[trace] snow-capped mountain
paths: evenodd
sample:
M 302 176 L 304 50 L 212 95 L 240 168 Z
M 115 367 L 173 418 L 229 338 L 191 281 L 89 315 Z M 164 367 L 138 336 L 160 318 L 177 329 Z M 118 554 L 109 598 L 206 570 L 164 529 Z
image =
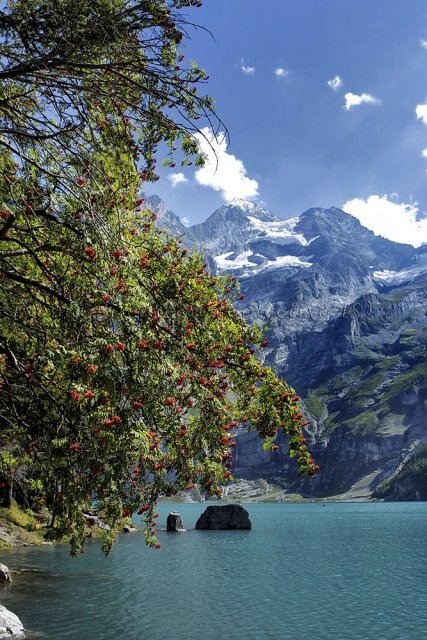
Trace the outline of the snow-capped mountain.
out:
M 234 463 L 237 476 L 253 479 L 263 477 L 290 490 L 298 490 L 308 495 L 330 495 L 356 491 L 366 498 L 377 490 L 408 498 L 414 495 L 414 488 L 403 491 L 399 482 L 401 470 L 427 439 L 427 247 L 416 248 L 379 237 L 361 225 L 357 219 L 334 207 L 328 209 L 314 208 L 290 220 L 282 220 L 259 205 L 246 201 L 234 201 L 219 208 L 203 223 L 186 229 L 158 198 L 152 205 L 161 213 L 160 222 L 174 233 L 185 234 L 185 242 L 207 253 L 211 270 L 238 275 L 246 299 L 238 305 L 247 321 L 269 326 L 270 345 L 266 355 L 268 363 L 302 395 L 313 425 L 312 434 L 316 455 L 323 469 L 314 481 L 300 482 L 290 472 L 287 456 L 269 454 L 263 451 L 255 434 L 240 434 Z

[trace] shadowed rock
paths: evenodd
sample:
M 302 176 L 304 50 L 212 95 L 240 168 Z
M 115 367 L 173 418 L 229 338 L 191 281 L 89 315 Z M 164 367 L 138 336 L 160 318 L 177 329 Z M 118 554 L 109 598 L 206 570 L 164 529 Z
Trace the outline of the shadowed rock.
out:
M 195 527 L 196 529 L 211 530 L 228 530 L 251 529 L 251 524 L 248 512 L 243 507 L 233 504 L 228 505 L 214 506 L 209 506 L 199 518 Z
M 0 562 L 0 582 L 11 582 L 12 580 L 11 573 L 8 567 Z
M 137 528 L 129 524 L 124 524 L 122 528 L 123 533 L 132 533 L 137 531 Z
M 93 514 L 89 513 L 90 514 L 83 514 L 85 518 L 85 522 L 87 526 L 92 527 L 97 527 L 104 530 L 110 530 L 110 526 L 99 518 L 99 517 Z
M 176 532 L 180 532 L 185 531 L 181 517 L 179 513 L 177 512 L 170 512 L 167 518 L 167 531 Z

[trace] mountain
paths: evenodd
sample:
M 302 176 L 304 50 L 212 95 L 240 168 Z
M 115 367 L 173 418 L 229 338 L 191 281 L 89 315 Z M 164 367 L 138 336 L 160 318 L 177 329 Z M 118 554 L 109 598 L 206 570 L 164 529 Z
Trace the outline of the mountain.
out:
M 184 226 L 179 217 L 171 211 L 167 210 L 165 203 L 156 194 L 146 198 L 146 203 L 151 211 L 157 215 L 157 224 L 159 227 L 167 229 L 173 236 L 181 236 L 188 233 L 188 228 Z
M 336 208 L 309 210 L 292 220 L 282 220 L 257 204 L 240 200 L 222 206 L 203 223 L 183 230 L 188 244 L 202 249 L 208 256 L 212 270 L 238 275 L 245 298 L 238 308 L 248 321 L 268 326 L 270 345 L 266 352 L 266 361 L 296 389 L 303 399 L 311 425 L 312 450 L 322 469 L 315 479 L 296 479 L 283 443 L 283 453 L 264 452 L 256 434 L 243 432 L 238 435 L 234 467 L 235 476 L 251 480 L 262 478 L 289 491 L 317 497 L 339 495 L 364 498 L 374 495 L 395 499 L 422 496 L 426 490 L 419 484 L 421 475 L 409 470 L 420 467 L 411 462 L 420 457 L 427 439 L 427 247 L 415 248 L 376 236 L 355 218 Z M 168 212 L 158 219 L 174 233 L 179 227 L 175 215 Z M 404 490 L 398 484 L 404 476 Z

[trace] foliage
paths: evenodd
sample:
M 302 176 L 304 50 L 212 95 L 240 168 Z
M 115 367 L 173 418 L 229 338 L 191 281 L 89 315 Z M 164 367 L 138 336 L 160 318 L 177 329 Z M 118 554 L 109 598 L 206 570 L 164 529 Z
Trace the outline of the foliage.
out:
M 193 133 L 198 130 L 194 121 L 203 116 L 214 130 L 220 122 L 214 113 L 212 98 L 198 93 L 208 79 L 205 71 L 192 62 L 187 63 L 180 46 L 185 34 L 186 21 L 179 9 L 201 4 L 196 0 L 80 0 L 9 0 L 6 11 L 0 11 L 0 145 L 44 173 L 66 192 L 72 189 L 75 176 L 90 174 L 99 181 L 102 177 L 91 162 L 91 155 L 103 149 L 103 136 L 114 128 L 116 138 L 126 142 L 129 155 L 144 162 L 142 170 L 148 179 L 157 179 L 155 154 L 160 142 L 166 143 L 169 153 L 166 163 L 174 167 L 173 153 L 179 142 L 183 157 L 180 164 L 191 164 L 195 155 L 196 165 L 202 161 Z M 65 163 L 64 154 L 69 154 Z
M 236 280 L 211 275 L 201 257 L 155 227 L 153 214 L 145 208 L 139 193 L 144 181 L 154 178 L 154 152 L 162 139 L 173 149 L 178 137 L 182 141 L 184 164 L 192 154 L 201 162 L 191 131 L 200 110 L 212 115 L 210 99 L 199 98 L 192 88 L 206 76 L 194 65 L 184 73 L 177 64 L 182 23 L 176 11 L 196 3 L 189 0 L 166 2 L 84 1 L 14 0 L 0 17 L 4 95 L 0 108 L 0 306 L 0 341 L 2 388 L 0 395 L 0 462 L 5 483 L 13 482 L 46 502 L 52 512 L 51 539 L 71 538 L 72 552 L 78 554 L 84 542 L 84 513 L 95 496 L 100 501 L 111 527 L 135 511 L 142 515 L 147 544 L 157 547 L 155 505 L 158 497 L 200 485 L 209 495 L 221 495 L 221 486 L 230 480 L 234 432 L 242 424 L 257 430 L 271 450 L 280 428 L 290 437 L 290 454 L 297 457 L 300 472 L 313 475 L 317 468 L 308 451 L 302 429 L 306 424 L 293 391 L 262 364 L 260 350 L 265 344 L 259 329 L 247 326 L 232 304 L 240 295 Z M 114 534 L 105 537 L 104 550 L 110 551 Z M 167 110 L 179 111 L 173 121 Z M 140 154 L 146 165 L 141 172 Z

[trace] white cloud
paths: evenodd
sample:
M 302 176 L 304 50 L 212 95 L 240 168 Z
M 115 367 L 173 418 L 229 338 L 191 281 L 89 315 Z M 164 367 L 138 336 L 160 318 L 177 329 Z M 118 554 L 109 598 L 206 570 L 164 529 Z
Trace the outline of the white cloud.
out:
M 382 196 L 372 195 L 365 200 L 357 198 L 347 202 L 342 207 L 344 211 L 357 218 L 361 224 L 371 230 L 377 235 L 387 238 L 393 241 L 412 245 L 416 248 L 427 241 L 427 219 L 417 220 L 418 208 L 417 203 L 407 204 L 389 200 L 387 194 Z
M 427 148 L 426 148 L 422 150 L 422 157 L 427 158 Z
M 422 120 L 424 124 L 427 124 L 427 104 L 420 104 L 416 106 L 416 114 L 417 118 Z
M 288 75 L 289 72 L 286 69 L 279 67 L 274 70 L 274 73 L 277 78 L 282 78 Z
M 168 178 L 171 183 L 173 187 L 175 187 L 180 184 L 187 182 L 188 182 L 188 180 L 181 171 L 177 173 L 173 173 L 168 176 Z
M 181 220 L 185 227 L 186 226 L 191 226 L 191 222 L 189 218 L 190 217 L 185 216 L 181 218 Z
M 327 82 L 328 86 L 335 91 L 336 91 L 342 86 L 343 82 L 342 78 L 338 75 L 335 76 L 335 77 Z
M 421 39 L 420 42 L 421 49 L 422 48 L 427 50 L 427 40 Z
M 363 93 L 359 95 L 350 92 L 345 94 L 345 103 L 344 108 L 349 111 L 353 107 L 361 105 L 363 103 L 379 104 L 379 100 L 369 94 Z
M 252 75 L 254 74 L 256 70 L 254 67 L 250 66 L 245 66 L 244 63 L 243 58 L 241 61 L 241 70 L 244 74 L 248 75 Z
M 230 201 L 236 198 L 248 198 L 258 195 L 258 182 L 248 177 L 243 162 L 231 154 L 227 152 L 227 141 L 224 133 L 220 132 L 216 140 L 210 128 L 206 127 L 201 130 L 201 133 L 196 133 L 195 136 L 199 144 L 201 151 L 206 154 L 207 158 L 204 166 L 196 171 L 195 176 L 197 182 L 204 186 L 208 186 L 220 192 L 226 201 Z

